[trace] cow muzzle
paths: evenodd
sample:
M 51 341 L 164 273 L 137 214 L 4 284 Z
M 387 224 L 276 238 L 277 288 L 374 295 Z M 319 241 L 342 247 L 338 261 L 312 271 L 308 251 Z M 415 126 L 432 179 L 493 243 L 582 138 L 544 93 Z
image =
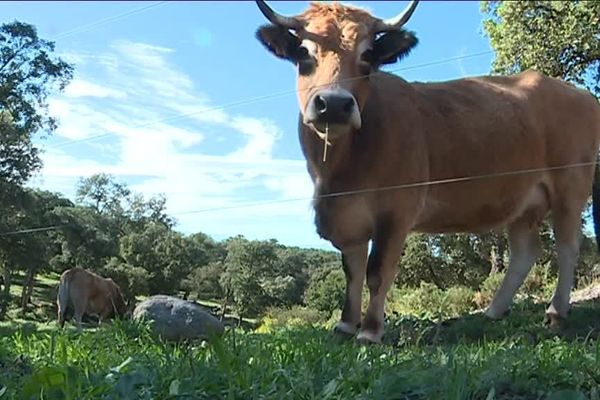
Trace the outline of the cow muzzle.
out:
M 324 132 L 327 126 L 333 134 L 339 133 L 343 133 L 351 128 L 356 129 L 360 129 L 361 125 L 361 120 L 360 111 L 355 97 L 345 89 L 336 88 L 334 89 L 326 89 L 316 92 L 310 99 L 307 105 L 304 115 L 303 120 L 306 125 L 310 125 L 320 132 Z

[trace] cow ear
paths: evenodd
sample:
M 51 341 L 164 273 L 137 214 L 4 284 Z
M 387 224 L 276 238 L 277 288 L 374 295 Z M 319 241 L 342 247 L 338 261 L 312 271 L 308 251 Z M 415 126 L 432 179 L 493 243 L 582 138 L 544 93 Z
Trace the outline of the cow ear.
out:
M 375 40 L 373 47 L 372 61 L 376 66 L 395 63 L 407 55 L 417 45 L 418 41 L 415 35 L 411 32 L 403 30 L 387 32 Z
M 291 33 L 287 29 L 273 25 L 264 25 L 257 30 L 256 37 L 271 53 L 280 58 L 295 62 L 297 58 L 300 42 L 299 38 Z

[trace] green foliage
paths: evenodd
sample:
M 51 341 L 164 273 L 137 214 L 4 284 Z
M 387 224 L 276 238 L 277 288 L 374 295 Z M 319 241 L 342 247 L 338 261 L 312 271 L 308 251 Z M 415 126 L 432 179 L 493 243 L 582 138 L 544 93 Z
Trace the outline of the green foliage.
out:
M 273 276 L 275 271 L 279 268 L 279 259 L 276 252 L 275 242 L 248 241 L 241 237 L 231 238 L 227 245 L 227 256 L 225 260 L 225 271 L 220 278 L 221 286 L 231 295 L 235 308 L 239 315 L 256 315 L 260 313 L 267 307 L 272 304 L 271 298 L 267 290 L 269 277 Z
M 184 237 L 180 234 L 172 231 L 163 225 L 151 223 L 141 232 L 136 232 L 123 236 L 120 241 L 120 255 L 126 264 L 146 270 L 148 274 L 148 288 L 150 294 L 171 294 L 180 288 L 181 283 L 191 270 L 194 262 L 191 258 Z
M 447 290 L 440 289 L 434 284 L 422 282 L 418 288 L 394 289 L 388 297 L 388 304 L 385 309 L 388 314 L 409 315 L 428 318 L 443 318 L 456 317 L 464 313 L 474 310 L 475 306 L 474 300 L 475 296 L 474 290 L 466 287 L 453 287 Z
M 21 185 L 41 166 L 38 149 L 32 145 L 32 136 L 40 131 L 51 133 L 56 127 L 56 121 L 47 113 L 47 98 L 53 92 L 62 90 L 72 78 L 73 67 L 54 55 L 54 43 L 38 37 L 36 28 L 32 25 L 16 21 L 11 23 L 0 25 L 0 182 Z
M 326 320 L 324 313 L 313 308 L 297 305 L 295 305 L 289 308 L 272 308 L 267 311 L 262 319 L 261 324 L 257 331 L 263 333 L 270 332 L 277 327 L 287 327 L 299 325 L 313 325 L 315 326 L 324 323 Z
M 493 235 L 476 235 L 458 234 L 436 235 L 413 233 L 406 240 L 404 255 L 399 264 L 399 270 L 396 280 L 397 286 L 402 287 L 406 286 L 413 287 L 419 286 L 421 282 L 433 283 L 440 288 L 448 288 L 455 285 L 466 285 L 474 288 L 487 276 L 491 268 L 490 257 L 491 243 L 493 239 Z
M 183 287 L 187 290 L 196 292 L 199 298 L 204 299 L 221 299 L 225 297 L 225 290 L 221 285 L 220 280 L 225 268 L 222 262 L 214 262 L 204 266 L 195 268 L 188 276 L 183 283 Z
M 341 309 L 344 303 L 346 282 L 344 273 L 341 268 L 330 269 L 326 268 L 314 274 L 307 289 L 305 303 L 311 308 L 330 314 L 337 309 Z
M 489 276 L 482 282 L 476 296 L 476 303 L 479 308 L 482 308 L 490 304 L 490 303 L 501 284 L 505 274 L 503 273 L 494 273 Z
M 417 342 L 397 347 L 391 344 L 363 347 L 336 341 L 328 330 L 304 325 L 277 327 L 260 334 L 239 329 L 227 331 L 223 338 L 212 343 L 181 345 L 168 344 L 152 337 L 146 326 L 120 322 L 96 331 L 87 330 L 80 334 L 70 330 L 27 330 L 12 326 L 0 336 L 0 363 L 3 367 L 0 385 L 6 399 L 21 399 L 25 389 L 35 398 L 55 399 L 138 398 L 189 398 L 203 399 L 242 398 L 279 399 L 286 398 L 321 399 L 500 399 L 597 398 L 599 388 L 597 366 L 600 361 L 600 343 L 593 340 L 575 340 L 549 334 L 530 313 L 542 310 L 527 308 L 502 323 L 485 322 L 475 315 L 455 321 L 449 326 L 427 330 L 427 320 L 398 320 L 399 325 L 414 323 L 423 328 Z M 593 321 L 593 314 L 587 314 L 587 322 Z
M 117 258 L 113 257 L 109 261 L 99 272 L 104 277 L 113 279 L 118 284 L 122 291 L 126 301 L 131 302 L 134 300 L 136 295 L 145 295 L 149 294 L 148 282 L 149 280 L 149 273 L 146 269 L 123 263 Z
M 166 214 L 166 198 L 162 195 L 151 197 L 147 202 L 141 194 L 132 192 L 125 184 L 117 182 L 113 176 L 101 173 L 93 175 L 87 178 L 80 179 L 76 192 L 78 204 L 94 209 L 98 214 L 111 217 L 120 234 L 142 231 L 147 224 L 154 223 L 170 228 L 174 226 L 174 220 Z
M 504 73 L 513 73 L 532 68 L 551 76 L 558 77 L 585 87 L 600 98 L 600 1 L 525 1 L 515 2 L 481 1 L 481 7 L 485 15 L 484 28 L 496 55 L 493 66 L 495 72 Z
M 47 98 L 53 93 L 62 90 L 72 77 L 72 67 L 54 55 L 54 44 L 39 37 L 34 26 L 16 21 L 0 25 L 0 210 L 0 232 L 8 232 L 18 230 L 26 223 L 34 224 L 47 222 L 53 203 L 49 196 L 47 206 L 41 198 L 44 194 L 26 189 L 22 186 L 41 166 L 39 151 L 33 144 L 33 137 L 39 133 L 51 134 L 56 126 L 56 121 L 47 113 Z M 0 265 L 4 283 L 0 297 L 0 318 L 4 315 L 9 295 L 11 276 L 17 269 L 27 269 L 30 276 L 45 263 L 48 256 L 48 235 L 45 233 L 28 238 L 3 237 L 0 243 Z M 23 302 L 27 302 L 28 293 L 24 293 Z
M 543 265 L 535 264 L 517 293 L 517 296 L 524 297 L 528 297 L 542 301 L 548 301 L 555 289 L 557 279 L 556 272 L 552 270 L 549 264 Z M 490 303 L 501 284 L 506 273 L 496 273 L 492 274 L 482 282 L 478 291 L 475 297 L 475 302 L 479 308 L 484 308 Z

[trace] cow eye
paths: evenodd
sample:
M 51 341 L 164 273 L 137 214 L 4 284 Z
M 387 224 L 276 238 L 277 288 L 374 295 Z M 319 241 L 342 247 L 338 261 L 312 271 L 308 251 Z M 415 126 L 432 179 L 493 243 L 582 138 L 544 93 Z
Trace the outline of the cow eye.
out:
M 297 62 L 299 73 L 302 75 L 309 75 L 315 70 L 316 61 L 310 54 L 307 48 L 301 46 L 298 48 L 297 57 Z
M 361 55 L 361 61 L 369 64 L 373 64 L 375 60 L 374 54 L 372 49 L 366 49 Z
M 360 59 L 358 64 L 359 72 L 362 75 L 369 75 L 372 71 L 374 67 L 374 61 L 373 50 L 369 49 L 367 50 L 361 54 Z

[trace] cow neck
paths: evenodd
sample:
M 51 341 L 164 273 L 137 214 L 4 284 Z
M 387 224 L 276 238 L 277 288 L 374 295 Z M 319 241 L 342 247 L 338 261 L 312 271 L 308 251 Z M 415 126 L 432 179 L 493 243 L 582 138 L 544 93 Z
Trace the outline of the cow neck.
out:
M 300 131 L 300 140 L 303 151 L 308 163 L 308 167 L 313 179 L 325 184 L 326 188 L 330 186 L 328 183 L 341 178 L 347 174 L 348 170 L 352 168 L 353 159 L 354 149 L 354 138 L 357 133 L 353 132 L 347 134 L 332 141 L 332 145 L 327 148 L 327 159 L 323 162 L 324 141 L 309 127 L 302 124 Z

